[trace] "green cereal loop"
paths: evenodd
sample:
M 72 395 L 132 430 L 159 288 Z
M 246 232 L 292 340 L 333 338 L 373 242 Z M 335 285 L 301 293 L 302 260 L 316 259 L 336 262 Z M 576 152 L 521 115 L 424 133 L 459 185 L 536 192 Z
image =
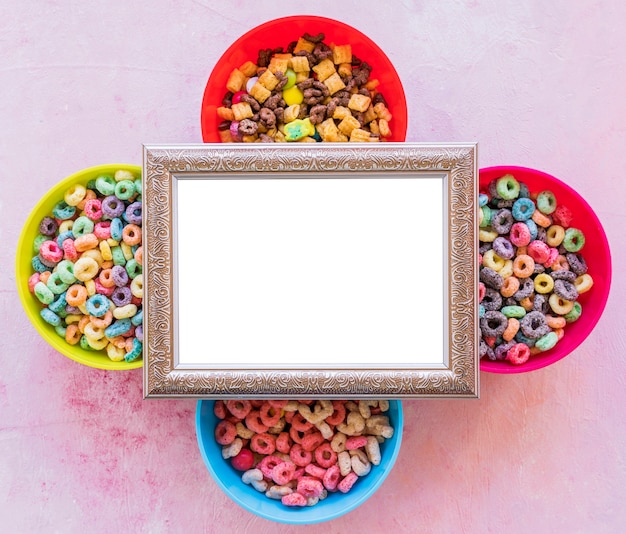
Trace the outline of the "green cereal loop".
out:
M 113 177 L 109 175 L 101 175 L 96 179 L 95 184 L 96 188 L 102 195 L 107 196 L 113 195 L 115 191 L 115 187 L 116 183 Z
M 537 208 L 541 213 L 548 215 L 554 212 L 557 206 L 555 195 L 551 191 L 547 190 L 539 193 L 536 200 Z
M 95 191 L 97 190 L 96 185 L 96 180 L 89 180 L 85 187 L 90 190 Z
M 583 247 L 585 243 L 585 238 L 583 232 L 576 228 L 570 227 L 565 231 L 565 235 L 562 244 L 565 249 L 569 252 L 576 252 L 580 251 Z
M 42 303 L 46 305 L 51 304 L 54 300 L 54 294 L 48 287 L 44 282 L 39 281 L 34 287 L 34 293 L 38 300 Z
M 55 331 L 60 337 L 65 338 L 67 327 L 66 327 L 61 324 L 55 327 Z
M 40 250 L 42 243 L 50 239 L 50 237 L 40 234 L 35 237 L 33 245 L 33 249 L 35 254 L 38 254 Z
M 115 196 L 121 200 L 127 200 L 131 198 L 135 193 L 135 186 L 133 181 L 129 180 L 123 180 L 116 183 L 115 188 Z
M 518 197 L 520 192 L 520 184 L 511 174 L 507 174 L 500 178 L 496 182 L 496 192 L 502 199 L 506 200 L 510 200 L 514 199 Z
M 76 277 L 74 275 L 74 266 L 73 262 L 64 259 L 56 265 L 56 270 L 61 280 L 67 284 L 71 284 L 76 281 Z
M 121 248 L 122 247 L 116 246 L 111 248 L 112 259 L 115 266 L 116 265 L 125 266 L 126 262 L 126 259 Z
M 142 182 L 141 178 L 137 178 L 139 179 L 135 179 L 134 182 L 135 190 L 138 195 L 141 195 L 142 193 Z
M 541 351 L 546 351 L 554 347 L 558 341 L 558 335 L 552 331 L 547 334 L 543 336 L 536 341 L 535 346 Z
M 69 288 L 69 284 L 65 283 L 61 278 L 58 272 L 54 271 L 56 272 L 51 273 L 46 283 L 46 285 L 51 292 L 56 295 L 59 295 L 65 292 Z
M 83 334 L 80 339 L 79 344 L 79 345 L 82 349 L 91 351 L 95 350 L 89 344 L 87 337 Z
M 483 218 L 479 226 L 484 228 L 490 225 L 493 213 L 491 209 L 487 206 L 483 206 L 479 209 L 481 209 L 483 216 Z
M 87 234 L 93 233 L 94 227 L 94 222 L 86 216 L 79 216 L 74 222 L 72 228 L 72 232 L 75 238 L 77 238 Z
M 142 268 L 141 264 L 137 262 L 134 258 L 131 258 L 126 264 L 125 268 L 130 279 L 134 279 L 137 276 L 142 273 Z
M 581 317 L 582 313 L 582 308 L 581 304 L 577 301 L 575 301 L 572 309 L 568 313 L 563 316 L 568 324 L 575 321 Z
M 510 305 L 512 306 L 504 306 L 500 311 L 508 318 L 523 318 L 526 314 L 526 310 L 521 306 Z

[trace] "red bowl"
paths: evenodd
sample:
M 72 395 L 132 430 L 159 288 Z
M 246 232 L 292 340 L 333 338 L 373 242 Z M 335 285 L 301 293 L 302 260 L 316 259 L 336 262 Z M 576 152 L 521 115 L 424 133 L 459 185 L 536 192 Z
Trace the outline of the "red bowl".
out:
M 217 127 L 221 119 L 218 119 L 216 112 L 227 90 L 226 85 L 228 78 L 233 69 L 250 60 L 256 62 L 259 50 L 268 48 L 285 47 L 291 42 L 296 40 L 306 32 L 314 36 L 321 32 L 325 34 L 324 43 L 351 44 L 353 54 L 373 67 L 370 79 L 379 79 L 379 90 L 384 96 L 392 116 L 390 123 L 391 135 L 387 141 L 404 142 L 406 137 L 407 123 L 407 107 L 404 91 L 398 75 L 392 63 L 382 50 L 370 39 L 359 31 L 343 23 L 327 18 L 315 16 L 298 15 L 271 20 L 252 29 L 236 40 L 224 53 L 218 61 L 209 78 L 204 92 L 201 111 L 201 123 L 203 142 L 220 142 Z
M 610 288 L 612 271 L 611 258 L 608 240 L 600 221 L 588 203 L 572 188 L 555 177 L 540 171 L 522 167 L 508 166 L 500 166 L 480 169 L 479 182 L 481 191 L 485 191 L 490 181 L 511 173 L 518 181 L 526 184 L 531 192 L 549 190 L 554 193 L 557 203 L 569 208 L 573 216 L 571 225 L 581 230 L 585 236 L 585 244 L 580 252 L 588 265 L 588 273 L 593 277 L 594 285 L 588 292 L 581 294 L 578 300 L 582 307 L 582 315 L 578 320 L 565 326 L 565 336 L 550 350 L 531 356 L 525 364 L 514 365 L 506 361 L 494 361 L 483 358 L 480 363 L 481 370 L 498 373 L 514 373 L 527 372 L 545 367 L 558 361 L 574 351 L 589 335 L 602 315 L 607 301 Z

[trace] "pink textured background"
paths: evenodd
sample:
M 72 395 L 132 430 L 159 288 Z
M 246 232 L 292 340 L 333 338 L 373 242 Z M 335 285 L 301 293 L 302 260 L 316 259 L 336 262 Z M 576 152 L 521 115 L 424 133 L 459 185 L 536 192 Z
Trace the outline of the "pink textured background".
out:
M 611 242 L 616 270 L 610 300 L 597 329 L 572 356 L 551 367 L 524 376 L 481 375 L 481 400 L 405 400 L 406 420 L 404 444 L 394 471 L 368 504 L 340 519 L 308 528 L 306 532 L 515 533 L 615 533 L 626 525 L 624 490 L 626 486 L 626 371 L 623 303 L 626 298 L 621 265 L 625 263 L 623 159 L 626 147 L 626 3 L 619 1 L 399 0 L 391 3 L 325 0 L 303 4 L 269 1 L 155 0 L 141 3 L 122 0 L 6 0 L 0 3 L 0 243 L 0 356 L 0 529 L 7 532 L 150 532 L 300 532 L 306 529 L 277 525 L 244 512 L 224 496 L 208 474 L 197 449 L 194 425 L 195 401 L 141 401 L 141 371 L 110 373 L 80 366 L 48 348 L 28 322 L 18 303 L 13 270 L 14 253 L 21 225 L 41 194 L 57 181 L 82 167 L 111 162 L 141 163 L 142 143 L 201 142 L 199 111 L 204 85 L 217 58 L 239 35 L 265 20 L 303 12 L 340 19 L 369 35 L 394 61 L 408 96 L 410 141 L 479 141 L 479 166 L 513 164 L 537 168 L 556 175 L 576 188 L 597 211 Z

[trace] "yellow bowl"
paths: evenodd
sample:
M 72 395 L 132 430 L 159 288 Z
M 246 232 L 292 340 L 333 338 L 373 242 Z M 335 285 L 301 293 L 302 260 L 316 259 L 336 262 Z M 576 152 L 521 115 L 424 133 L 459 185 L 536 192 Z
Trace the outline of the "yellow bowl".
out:
M 82 364 L 96 368 L 110 370 L 122 370 L 138 368 L 143 365 L 143 359 L 138 359 L 128 363 L 124 361 L 111 361 L 104 351 L 89 351 L 69 344 L 55 332 L 54 327 L 45 322 L 40 315 L 42 305 L 34 295 L 30 293 L 28 286 L 29 277 L 34 273 L 31 262 L 34 255 L 33 246 L 34 241 L 39 232 L 39 224 L 44 217 L 50 215 L 54 207 L 64 196 L 65 191 L 71 186 L 77 184 L 85 185 L 102 174 L 112 174 L 119 169 L 128 170 L 137 176 L 141 176 L 141 167 L 136 165 L 118 164 L 106 164 L 92 167 L 79 171 L 65 178 L 49 190 L 38 202 L 27 218 L 19 238 L 16 254 L 16 281 L 18 293 L 23 307 L 30 321 L 42 337 L 56 350 L 71 359 Z

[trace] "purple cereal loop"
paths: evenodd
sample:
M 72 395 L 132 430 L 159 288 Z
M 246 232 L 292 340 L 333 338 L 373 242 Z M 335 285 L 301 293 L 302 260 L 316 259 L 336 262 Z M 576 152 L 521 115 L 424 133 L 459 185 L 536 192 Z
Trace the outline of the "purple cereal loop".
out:
M 496 337 L 502 334 L 505 330 L 508 324 L 508 320 L 506 316 L 499 311 L 494 310 L 492 311 L 486 311 L 484 315 L 480 320 L 480 326 L 483 336 L 492 337 Z
M 560 269 L 562 270 L 554 271 L 550 272 L 550 276 L 555 280 L 565 280 L 570 282 L 574 282 L 576 278 L 576 274 L 573 271 L 565 269 Z
M 129 205 L 126 209 L 125 214 L 125 218 L 129 223 L 134 224 L 141 225 L 142 221 L 142 204 L 139 200 Z
M 578 297 L 578 292 L 575 286 L 572 282 L 565 280 L 559 279 L 554 281 L 554 293 L 563 299 L 570 301 L 575 301 Z
M 512 296 L 515 300 L 520 301 L 525 298 L 530 296 L 534 291 L 534 281 L 530 278 L 525 278 L 520 281 L 520 287 L 516 293 Z
M 47 216 L 41 220 L 39 227 L 39 232 L 46 236 L 54 236 L 58 228 L 58 224 L 54 218 Z
M 505 237 L 499 236 L 493 242 L 493 249 L 498 256 L 503 259 L 511 259 L 515 254 L 515 249 L 509 240 Z
M 111 295 L 111 299 L 116 306 L 120 307 L 130 303 L 132 299 L 132 292 L 128 286 L 121 287 L 116 287 Z
M 111 219 L 122 216 L 121 215 L 124 211 L 124 202 L 122 201 L 114 195 L 111 195 L 104 198 L 101 203 L 101 207 L 103 215 Z
M 502 360 L 506 359 L 506 355 L 509 349 L 514 346 L 517 342 L 513 340 L 511 341 L 497 346 L 494 352 L 495 358 L 497 360 Z
M 494 270 L 488 267 L 483 267 L 480 271 L 480 280 L 487 286 L 498 290 L 502 287 L 503 283 L 503 277 Z
M 67 314 L 78 314 L 82 313 L 81 311 L 78 307 L 74 306 L 68 304 L 67 306 L 66 304 L 65 310 Z
M 551 331 L 550 327 L 546 324 L 545 316 L 541 313 L 537 311 L 532 311 L 526 314 L 523 318 L 520 319 L 520 328 L 523 334 L 529 338 L 533 339 L 537 339 L 550 332 Z
M 139 341 L 143 342 L 143 327 L 142 325 L 138 325 L 135 329 L 135 336 Z
M 548 312 L 549 305 L 548 300 L 544 294 L 536 293 L 534 297 L 533 304 L 533 310 L 544 314 Z
M 492 218 L 491 224 L 493 229 L 499 234 L 508 234 L 510 231 L 514 221 L 511 211 L 508 209 L 501 209 L 496 212 Z
M 587 265 L 585 260 L 581 254 L 573 253 L 570 252 L 565 255 L 567 261 L 570 266 L 571 271 L 572 271 L 578 276 L 586 273 L 588 269 Z
M 501 309 L 502 303 L 502 297 L 500 293 L 495 289 L 486 286 L 484 298 L 481 303 L 484 307 L 486 311 L 497 311 Z
M 128 274 L 126 270 L 123 266 L 119 265 L 114 265 L 111 269 L 111 274 L 114 284 L 118 287 L 122 287 L 127 285 L 129 280 Z

